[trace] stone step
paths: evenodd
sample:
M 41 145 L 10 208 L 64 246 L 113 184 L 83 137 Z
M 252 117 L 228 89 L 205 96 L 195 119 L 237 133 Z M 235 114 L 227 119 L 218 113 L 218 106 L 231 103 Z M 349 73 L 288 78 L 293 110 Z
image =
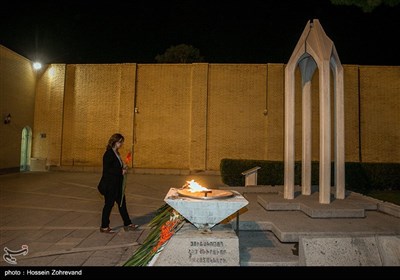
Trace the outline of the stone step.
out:
M 299 260 L 298 253 L 296 243 L 281 243 L 271 231 L 239 231 L 239 238 L 240 264 L 242 266 L 298 266 Z
M 256 262 L 250 261 L 248 262 L 242 262 L 241 261 L 240 266 L 246 266 L 252 267 L 255 266 L 264 267 L 272 266 L 270 267 L 287 266 L 299 266 L 298 261 L 286 262 Z

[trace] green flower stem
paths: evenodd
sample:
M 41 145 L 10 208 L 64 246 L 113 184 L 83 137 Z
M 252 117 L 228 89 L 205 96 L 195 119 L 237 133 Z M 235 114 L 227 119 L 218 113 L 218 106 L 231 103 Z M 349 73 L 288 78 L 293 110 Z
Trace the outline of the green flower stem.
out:
M 133 255 L 123 266 L 146 266 L 158 252 L 162 250 L 162 249 L 166 243 L 164 243 L 155 253 L 154 249 L 157 245 L 161 237 L 161 227 L 169 220 L 172 215 L 173 211 L 172 207 L 165 203 L 158 209 L 157 209 L 155 217 L 149 222 L 150 230 L 148 235 L 145 239 L 142 245 L 135 251 Z M 176 228 L 180 228 L 179 224 L 172 229 L 176 232 Z

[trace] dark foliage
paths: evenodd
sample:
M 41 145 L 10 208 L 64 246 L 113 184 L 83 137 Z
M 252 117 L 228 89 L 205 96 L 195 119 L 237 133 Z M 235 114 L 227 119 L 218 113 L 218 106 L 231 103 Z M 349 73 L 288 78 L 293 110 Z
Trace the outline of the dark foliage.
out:
M 400 163 L 371 163 L 345 162 L 345 175 L 346 189 L 363 193 L 367 193 L 372 190 L 393 190 L 400 189 Z M 252 160 L 228 159 L 222 159 L 220 165 L 220 170 L 223 183 L 232 186 L 244 186 L 245 179 L 242 172 L 257 166 L 262 167 L 258 171 L 258 185 L 284 185 L 284 162 L 280 161 Z M 319 185 L 319 162 L 312 162 L 312 185 Z M 301 185 L 301 162 L 295 162 L 295 185 Z M 331 169 L 331 185 L 334 186 L 334 165 L 332 162 Z

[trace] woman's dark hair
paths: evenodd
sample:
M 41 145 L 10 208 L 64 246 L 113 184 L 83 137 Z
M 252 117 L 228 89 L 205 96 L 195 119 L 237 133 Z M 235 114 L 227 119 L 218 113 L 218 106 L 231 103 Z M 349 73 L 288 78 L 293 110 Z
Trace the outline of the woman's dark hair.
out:
M 124 142 L 124 137 L 123 135 L 119 133 L 116 133 L 112 135 L 109 140 L 106 148 L 107 150 L 112 149 L 115 145 L 116 143 L 121 141 Z

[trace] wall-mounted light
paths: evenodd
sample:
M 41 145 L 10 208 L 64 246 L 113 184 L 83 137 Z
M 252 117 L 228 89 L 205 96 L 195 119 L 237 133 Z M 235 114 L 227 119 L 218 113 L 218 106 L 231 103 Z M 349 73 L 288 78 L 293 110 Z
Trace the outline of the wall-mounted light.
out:
M 9 113 L 4 119 L 4 124 L 9 124 L 11 121 L 11 114 Z
M 33 64 L 33 68 L 36 70 L 40 70 L 42 68 L 42 64 L 39 62 L 34 62 Z

